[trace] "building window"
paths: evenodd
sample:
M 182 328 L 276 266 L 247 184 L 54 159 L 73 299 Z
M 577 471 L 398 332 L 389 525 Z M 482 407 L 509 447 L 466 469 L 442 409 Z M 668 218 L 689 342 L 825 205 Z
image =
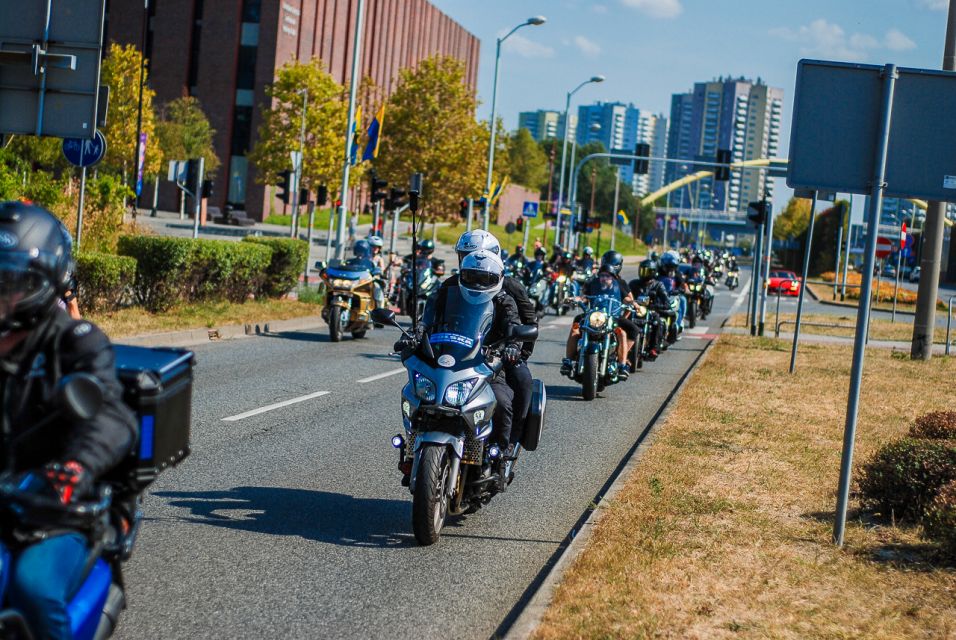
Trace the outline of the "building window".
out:
M 256 47 L 258 45 L 259 35 L 259 23 L 244 22 L 241 26 L 241 31 L 240 46 Z
M 241 21 L 244 23 L 260 23 L 261 7 L 261 0 L 244 0 L 242 6 L 242 16 Z
M 203 0 L 196 0 L 194 7 L 193 24 L 191 38 L 187 82 L 190 94 L 195 95 L 198 84 L 198 74 L 200 58 L 202 23 L 204 4 Z
M 240 156 L 233 156 L 230 160 L 228 196 L 228 202 L 235 204 L 244 204 L 246 197 L 246 186 L 248 170 L 248 162 L 246 157 Z
M 249 148 L 251 138 L 253 106 L 236 106 L 234 112 L 234 119 L 232 136 L 231 153 L 234 155 L 245 155 Z
M 251 46 L 241 46 L 239 49 L 237 67 L 236 86 L 240 89 L 254 89 L 255 77 L 255 71 L 257 52 L 257 47 Z

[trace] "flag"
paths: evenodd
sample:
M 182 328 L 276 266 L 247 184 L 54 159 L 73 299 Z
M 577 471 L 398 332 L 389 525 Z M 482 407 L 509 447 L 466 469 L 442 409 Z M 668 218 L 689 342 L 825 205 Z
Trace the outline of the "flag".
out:
M 358 160 L 359 139 L 361 132 L 361 125 L 362 115 L 361 104 L 356 109 L 355 114 L 350 155 L 350 163 L 353 165 L 357 164 Z
M 504 189 L 508 182 L 508 177 L 504 177 L 501 184 L 496 187 L 493 182 L 492 189 L 492 193 L 490 201 L 489 206 L 494 205 L 500 197 Z
M 363 154 L 362 161 L 372 160 L 377 157 L 379 150 L 381 133 L 383 128 L 385 109 L 385 104 L 383 103 L 375 117 L 372 120 L 368 128 L 367 133 L 368 140 Z
M 618 211 L 617 215 L 618 217 L 618 221 L 623 225 L 629 224 L 629 220 L 627 216 L 625 211 L 623 209 Z

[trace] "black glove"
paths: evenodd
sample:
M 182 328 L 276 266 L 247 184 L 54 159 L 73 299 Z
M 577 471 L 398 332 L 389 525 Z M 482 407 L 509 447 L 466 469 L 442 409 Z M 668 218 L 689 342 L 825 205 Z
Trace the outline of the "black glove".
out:
M 521 354 L 521 349 L 520 345 L 513 343 L 509 343 L 504 349 L 502 353 L 502 359 L 509 364 L 515 364 L 520 360 Z
M 49 463 L 44 467 L 43 472 L 46 478 L 62 503 L 66 505 L 89 494 L 93 487 L 93 479 L 89 472 L 79 463 L 75 461 L 69 461 L 65 463 Z
M 417 342 L 414 337 L 403 334 L 401 338 L 393 345 L 394 352 L 401 353 L 407 350 L 412 350 L 417 346 Z

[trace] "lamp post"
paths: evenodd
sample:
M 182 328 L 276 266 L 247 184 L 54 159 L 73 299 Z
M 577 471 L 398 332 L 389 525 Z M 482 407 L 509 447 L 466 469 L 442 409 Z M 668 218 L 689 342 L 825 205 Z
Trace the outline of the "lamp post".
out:
M 604 75 L 596 75 L 581 83 L 572 90 L 567 93 L 564 117 L 565 126 L 559 182 L 558 203 L 558 208 L 556 220 L 556 242 L 560 245 L 561 229 L 561 221 L 562 215 L 561 211 L 564 204 L 564 194 L 568 136 L 570 128 L 569 114 L 571 99 L 575 93 L 586 85 L 592 83 L 599 83 L 605 80 Z
M 576 202 L 577 194 L 577 184 L 569 184 L 568 189 L 569 194 L 568 201 L 572 203 Z M 572 143 L 572 147 L 570 167 L 575 167 L 576 151 L 576 141 L 577 135 Z M 589 127 L 589 133 L 593 134 L 597 134 L 602 128 L 599 123 L 592 123 Z M 569 220 L 569 230 L 565 237 L 565 242 L 570 245 L 572 237 L 576 237 L 572 232 L 572 224 Z M 560 243 L 560 226 L 558 232 L 558 238 L 557 242 Z M 590 141 L 586 139 L 586 143 Z M 576 246 L 571 248 L 576 248 Z
M 540 26 L 546 22 L 546 18 L 542 16 L 534 16 L 514 27 L 503 37 L 497 39 L 495 65 L 493 82 L 492 109 L 490 123 L 490 129 L 486 186 L 486 196 L 483 211 L 483 229 L 487 231 L 489 224 L 489 211 L 490 201 L 492 197 L 491 190 L 493 178 L 493 168 L 495 149 L 497 107 L 496 105 L 501 47 L 504 42 L 519 29 L 526 26 Z

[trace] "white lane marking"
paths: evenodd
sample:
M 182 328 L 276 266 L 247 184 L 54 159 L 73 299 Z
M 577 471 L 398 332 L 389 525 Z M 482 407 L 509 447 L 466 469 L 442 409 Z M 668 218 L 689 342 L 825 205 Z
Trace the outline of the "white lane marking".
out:
M 747 282 L 740 287 L 740 291 L 737 295 L 734 303 L 728 313 L 728 316 L 732 316 L 739 308 L 742 304 L 749 289 L 751 278 L 747 278 Z
M 251 410 L 234 416 L 227 417 L 222 419 L 224 421 L 233 422 L 295 404 L 303 402 L 329 394 L 331 391 L 321 391 L 309 394 L 270 405 Z
M 361 384 L 365 384 L 369 383 L 403 373 L 407 370 L 404 367 L 358 380 L 357 383 Z

